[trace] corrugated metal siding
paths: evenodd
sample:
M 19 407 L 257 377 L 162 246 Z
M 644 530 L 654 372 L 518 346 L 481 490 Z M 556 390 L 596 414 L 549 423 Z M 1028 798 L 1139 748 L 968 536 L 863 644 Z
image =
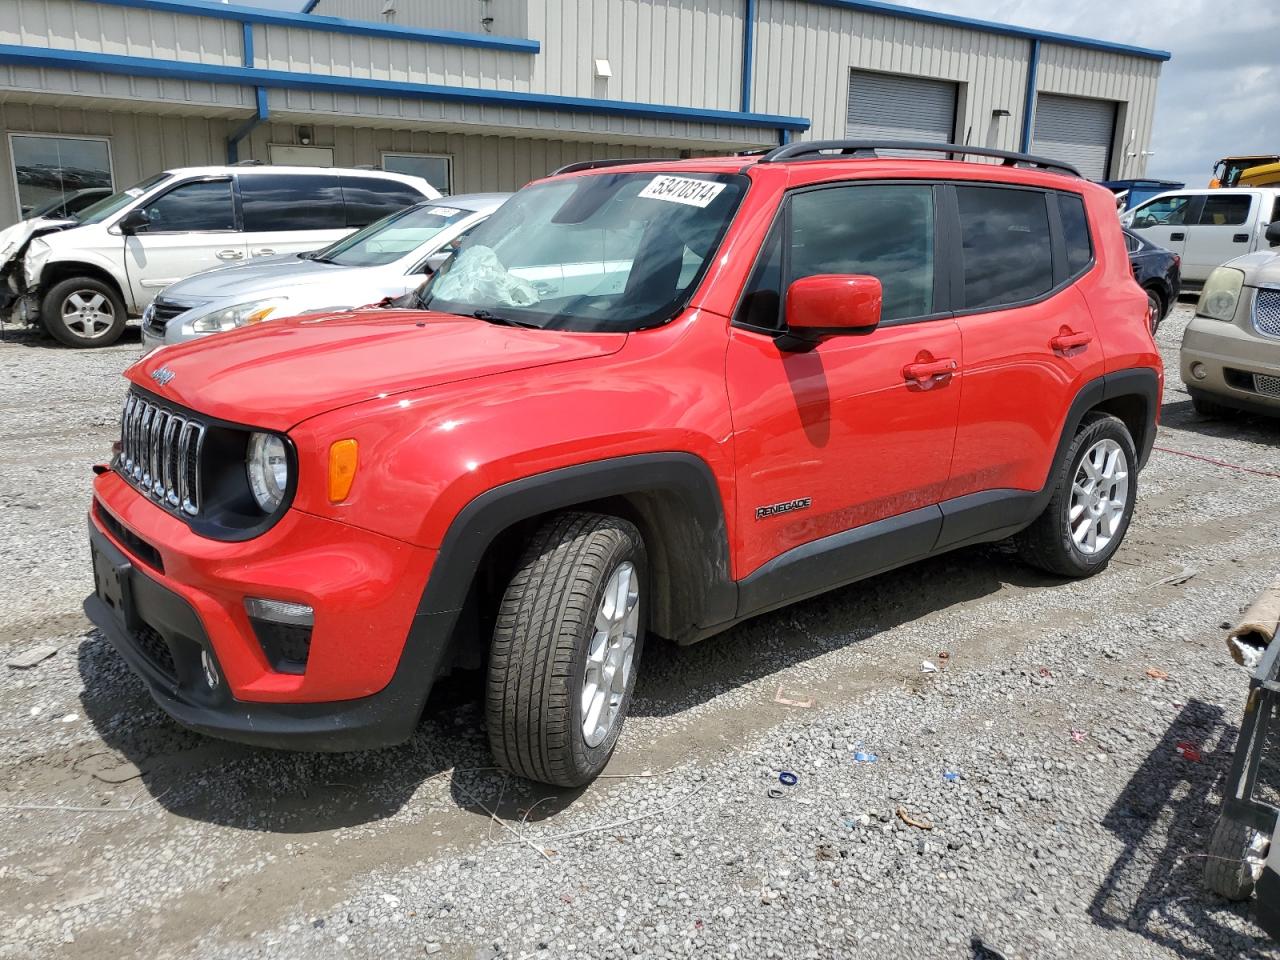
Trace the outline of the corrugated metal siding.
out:
M 6 135 L 0 138 L 0 224 L 7 225 L 18 217 L 7 134 L 12 132 L 82 134 L 109 138 L 115 187 L 122 189 L 159 170 L 184 166 L 226 163 L 226 136 L 240 121 L 219 118 L 207 119 L 146 113 L 127 113 L 4 102 L 0 104 L 0 124 Z
M 957 86 L 954 82 L 863 71 L 851 71 L 849 80 L 848 109 L 845 134 L 853 138 L 895 139 L 950 143 L 955 135 Z
M 793 0 L 759 0 L 752 82 L 752 107 L 761 112 L 811 116 L 813 127 L 806 137 L 815 139 L 844 136 L 848 107 L 849 69 L 872 70 L 955 81 L 961 84 L 957 124 L 958 137 L 977 145 L 1017 149 L 1030 44 L 1025 40 Z M 1009 110 L 1010 118 L 994 118 L 992 110 Z
M 244 116 L 254 109 L 254 95 L 251 87 L 169 79 L 151 78 L 47 68 L 41 69 L 0 64 L 0 88 L 10 100 L 13 93 L 26 95 L 33 102 L 51 98 L 97 98 L 117 101 L 116 106 L 149 102 L 163 109 L 182 107 L 205 116 L 230 112 Z
M 1116 142 L 1113 146 L 1111 178 L 1138 178 L 1146 175 L 1146 158 L 1140 154 L 1149 147 L 1154 116 L 1156 92 L 1161 66 L 1158 61 L 1129 57 L 1103 51 L 1045 44 L 1042 48 L 1037 87 L 1042 92 L 1118 101 Z
M 487 32 L 494 35 L 524 37 L 528 27 L 528 0 L 395 0 L 395 16 L 386 18 L 382 13 L 387 0 L 320 0 L 312 14 L 373 22 L 381 22 L 400 26 L 457 31 L 480 34 Z M 492 23 L 487 26 L 481 22 L 485 18 L 492 18 Z
M 0 43 L 173 60 L 195 63 L 240 65 L 243 59 L 241 25 L 233 21 L 157 11 L 103 5 L 75 0 L 4 0 L 0 7 Z

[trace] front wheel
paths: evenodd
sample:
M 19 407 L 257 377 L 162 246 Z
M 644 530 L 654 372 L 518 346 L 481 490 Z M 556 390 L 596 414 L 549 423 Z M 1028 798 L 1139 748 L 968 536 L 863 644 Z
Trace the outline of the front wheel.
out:
M 1113 416 L 1099 413 L 1088 415 L 1053 473 L 1053 496 L 1044 511 L 1019 538 L 1019 551 L 1026 561 L 1049 572 L 1068 577 L 1088 577 L 1104 568 L 1120 545 L 1130 522 L 1137 493 L 1136 454 L 1134 444 L 1125 423 Z
M 126 309 L 119 293 L 108 284 L 91 277 L 72 277 L 54 284 L 46 293 L 41 304 L 40 315 L 43 326 L 55 339 L 70 347 L 91 347 L 108 346 L 120 338 L 127 321 Z
M 599 514 L 572 512 L 553 517 L 534 533 L 502 598 L 490 651 L 486 704 L 489 743 L 496 763 L 518 775 L 557 786 L 574 788 L 590 781 L 605 767 L 616 745 L 631 698 L 645 630 L 647 560 L 639 530 L 625 520 Z

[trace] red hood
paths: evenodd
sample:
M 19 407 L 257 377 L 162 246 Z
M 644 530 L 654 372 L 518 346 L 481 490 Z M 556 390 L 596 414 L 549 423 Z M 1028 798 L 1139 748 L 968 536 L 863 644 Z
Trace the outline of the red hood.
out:
M 371 398 L 494 374 L 615 353 L 625 344 L 625 333 L 576 333 L 518 328 L 440 313 L 382 310 L 289 318 L 164 348 L 148 355 L 126 371 L 127 377 L 148 391 L 212 417 L 283 431 L 314 415 Z

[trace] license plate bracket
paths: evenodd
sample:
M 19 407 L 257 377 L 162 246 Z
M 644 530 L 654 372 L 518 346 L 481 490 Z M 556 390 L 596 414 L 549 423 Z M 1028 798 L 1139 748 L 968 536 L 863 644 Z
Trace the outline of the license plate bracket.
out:
M 137 616 L 132 596 L 131 583 L 132 564 L 122 555 L 114 559 L 99 543 L 91 543 L 91 549 L 96 595 L 111 611 L 116 620 L 126 629 L 132 631 L 137 628 Z

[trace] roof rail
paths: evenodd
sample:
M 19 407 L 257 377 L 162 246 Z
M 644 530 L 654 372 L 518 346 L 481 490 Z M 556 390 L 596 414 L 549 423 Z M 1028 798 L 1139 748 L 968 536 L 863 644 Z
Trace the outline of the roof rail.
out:
M 235 166 L 259 166 L 264 165 L 263 161 L 254 159 L 245 159 L 247 160 L 242 160 L 230 165 Z
M 1080 177 L 1079 171 L 1070 164 L 1035 155 L 989 148 L 931 142 L 880 140 L 820 140 L 787 144 L 773 149 L 760 159 L 758 163 L 773 163 L 794 160 L 856 158 L 877 158 L 879 150 L 905 150 L 944 153 L 948 159 L 969 155 L 1002 159 L 1005 166 L 1027 165 Z M 837 153 L 836 157 L 822 157 L 821 153 Z
M 675 157 L 650 157 L 648 158 L 621 158 L 581 161 L 568 164 L 557 169 L 547 176 L 553 176 L 586 170 L 625 165 L 662 162 L 673 162 L 679 159 Z

